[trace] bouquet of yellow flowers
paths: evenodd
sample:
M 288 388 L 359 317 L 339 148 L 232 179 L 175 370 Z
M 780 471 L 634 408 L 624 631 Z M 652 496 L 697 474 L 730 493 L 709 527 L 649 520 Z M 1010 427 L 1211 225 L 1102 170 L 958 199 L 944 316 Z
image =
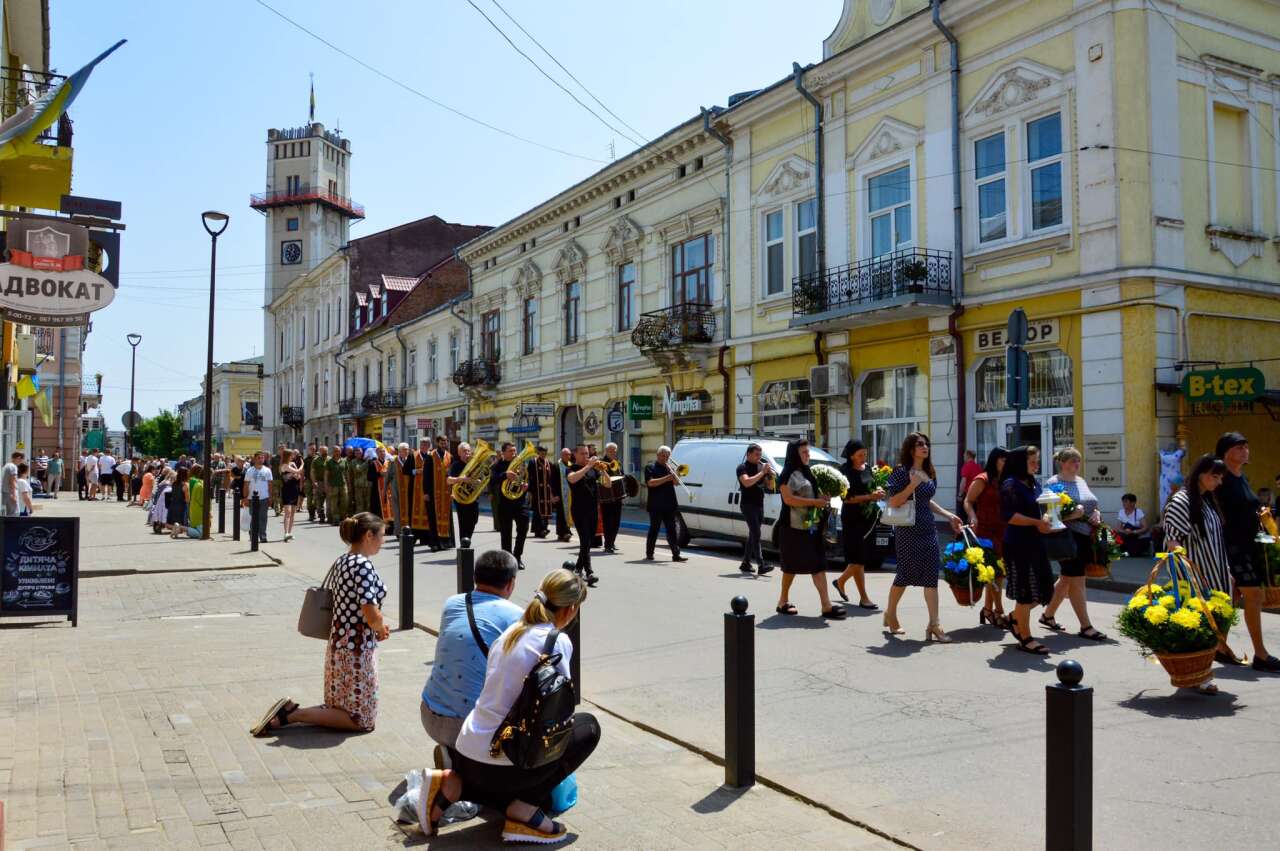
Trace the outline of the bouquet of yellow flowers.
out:
M 877 490 L 886 490 L 888 479 L 893 470 L 890 466 L 882 464 L 878 466 L 871 465 L 872 482 L 871 487 L 873 492 Z M 879 501 L 870 501 L 864 504 L 863 513 L 869 518 L 875 518 L 883 508 Z
M 995 580 L 1002 567 L 996 557 L 990 541 L 976 538 L 966 527 L 964 537 L 946 546 L 942 553 L 942 578 L 951 588 L 960 605 L 972 605 L 974 596 L 982 587 Z
M 1057 494 L 1061 505 L 1059 516 L 1065 516 L 1070 514 L 1075 508 L 1075 500 L 1066 492 L 1065 487 L 1061 482 L 1056 482 L 1048 485 L 1046 489 Z
M 1193 593 L 1190 583 L 1184 581 L 1162 585 L 1153 583 L 1139 588 L 1117 618 L 1119 631 L 1140 645 L 1144 655 L 1180 654 L 1215 649 L 1219 640 L 1240 618 L 1226 593 L 1212 589 L 1207 600 Z

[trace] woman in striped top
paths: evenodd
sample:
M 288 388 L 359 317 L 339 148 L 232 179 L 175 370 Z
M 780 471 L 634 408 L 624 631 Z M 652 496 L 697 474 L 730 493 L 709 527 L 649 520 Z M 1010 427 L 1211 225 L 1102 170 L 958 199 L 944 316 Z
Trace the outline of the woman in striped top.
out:
M 1226 466 L 1221 460 L 1206 453 L 1197 461 L 1187 479 L 1185 486 L 1171 497 L 1165 507 L 1164 522 L 1169 544 L 1180 544 L 1186 549 L 1188 558 L 1199 570 L 1211 589 L 1230 593 L 1231 588 L 1228 558 L 1221 515 L 1214 492 L 1222 484 Z

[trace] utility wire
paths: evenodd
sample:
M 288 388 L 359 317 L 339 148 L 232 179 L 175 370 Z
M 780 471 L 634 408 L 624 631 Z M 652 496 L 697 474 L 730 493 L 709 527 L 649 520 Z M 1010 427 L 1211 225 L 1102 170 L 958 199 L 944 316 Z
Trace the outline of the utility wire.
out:
M 262 0 L 253 1 L 289 24 L 343 56 L 374 74 L 424 100 L 463 119 L 513 139 L 553 152 L 566 156 L 595 163 L 606 163 L 607 161 L 579 154 L 525 137 L 468 114 L 436 99 L 388 74 L 350 53 L 341 47 L 316 33 Z
M 638 141 L 606 120 L 560 82 L 553 77 L 511 39 L 493 20 L 490 16 L 471 0 L 465 1 L 488 22 L 493 29 L 507 42 L 509 46 L 530 63 L 536 70 L 610 130 L 622 136 L 634 144 L 642 147 L 643 143 Z

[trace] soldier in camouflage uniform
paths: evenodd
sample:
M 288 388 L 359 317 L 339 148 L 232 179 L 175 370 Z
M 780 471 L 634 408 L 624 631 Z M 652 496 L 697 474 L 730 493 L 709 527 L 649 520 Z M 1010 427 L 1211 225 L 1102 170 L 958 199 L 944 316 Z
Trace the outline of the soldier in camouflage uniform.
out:
M 328 525 L 337 526 L 347 516 L 346 511 L 347 494 L 345 482 L 346 462 L 341 448 L 336 445 L 333 449 L 333 455 L 326 468 L 327 512 Z
M 324 446 L 319 446 L 317 456 L 312 461 L 310 474 L 311 484 L 311 494 L 308 504 L 308 509 L 313 519 L 317 519 L 323 524 L 326 520 L 326 488 L 328 457 L 328 448 Z
M 348 463 L 349 476 L 351 485 L 352 503 L 350 511 L 352 515 L 362 512 L 369 511 L 369 502 L 370 490 L 368 478 L 368 463 L 364 457 L 362 450 L 357 448 L 352 450 L 353 454 Z

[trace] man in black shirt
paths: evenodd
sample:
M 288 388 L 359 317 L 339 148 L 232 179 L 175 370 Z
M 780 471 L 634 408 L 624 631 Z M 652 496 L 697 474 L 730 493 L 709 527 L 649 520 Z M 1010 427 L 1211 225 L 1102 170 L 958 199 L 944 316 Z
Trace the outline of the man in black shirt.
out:
M 553 465 L 555 475 L 552 483 L 553 501 L 555 505 L 556 517 L 556 537 L 558 542 L 567 542 L 573 537 L 566 512 L 567 484 L 565 478 L 568 468 L 573 462 L 573 452 L 567 447 L 561 449 L 559 466 Z
M 1231 575 L 1244 600 L 1244 620 L 1254 647 L 1253 669 L 1258 671 L 1280 673 L 1280 660 L 1269 655 L 1264 645 L 1261 626 L 1262 593 L 1261 580 L 1265 566 L 1260 544 L 1255 539 L 1261 527 L 1259 516 L 1261 502 L 1251 488 L 1242 470 L 1251 458 L 1247 438 L 1237 432 L 1227 432 L 1218 439 L 1215 454 L 1227 467 L 1222 484 L 1214 494 L 1223 513 L 1223 530 Z M 1226 662 L 1230 654 L 1220 653 L 1219 659 Z
M 512 554 L 516 559 L 520 569 L 523 569 L 522 553 L 529 526 L 529 520 L 526 503 L 527 482 L 523 485 L 518 499 L 510 499 L 503 493 L 502 485 L 505 481 L 517 479 L 517 470 L 513 467 L 516 451 L 514 444 L 505 441 L 502 446 L 500 459 L 492 469 L 493 492 L 496 518 L 500 535 L 502 549 Z M 512 526 L 514 522 L 516 530 L 516 536 L 513 548 L 512 535 Z
M 604 462 L 609 468 L 608 474 L 602 474 L 598 484 L 598 493 L 604 534 L 603 539 L 604 550 L 608 553 L 617 553 L 616 541 L 620 528 L 625 487 L 622 478 L 622 468 L 617 456 L 618 448 L 616 443 L 611 442 L 606 444 Z M 619 479 L 613 482 L 615 475 Z
M 658 449 L 656 462 L 646 466 L 644 473 L 645 481 L 648 488 L 648 507 L 650 522 L 647 535 L 645 560 L 653 560 L 659 525 L 664 526 L 673 562 L 684 562 L 688 560 L 681 555 L 676 531 L 675 516 L 678 506 L 675 490 L 676 476 L 670 464 L 671 449 L 665 445 Z
M 478 499 L 468 504 L 453 501 L 458 517 L 460 541 L 466 541 L 470 547 L 479 516 Z M 459 443 L 457 450 L 457 455 L 448 472 L 447 483 L 452 491 L 453 486 L 464 482 L 469 484 L 473 480 L 468 476 L 464 476 L 464 470 L 472 455 L 472 447 L 467 443 Z
M 772 466 L 762 461 L 763 447 L 753 443 L 748 446 L 744 463 L 738 466 L 736 474 L 741 490 L 740 509 L 748 528 L 748 537 L 740 567 L 741 572 L 752 574 L 751 559 L 755 561 L 759 574 L 764 575 L 773 569 L 764 565 L 761 537 L 764 499 L 763 479 L 772 474 Z
M 569 466 L 566 478 L 571 492 L 571 508 L 574 524 L 578 528 L 579 551 L 575 571 L 584 577 L 589 586 L 594 587 L 598 581 L 592 569 L 590 555 L 592 536 L 598 514 L 598 485 L 600 472 L 595 465 L 599 463 L 598 459 L 589 458 L 587 446 L 579 444 L 574 451 L 574 463 Z

